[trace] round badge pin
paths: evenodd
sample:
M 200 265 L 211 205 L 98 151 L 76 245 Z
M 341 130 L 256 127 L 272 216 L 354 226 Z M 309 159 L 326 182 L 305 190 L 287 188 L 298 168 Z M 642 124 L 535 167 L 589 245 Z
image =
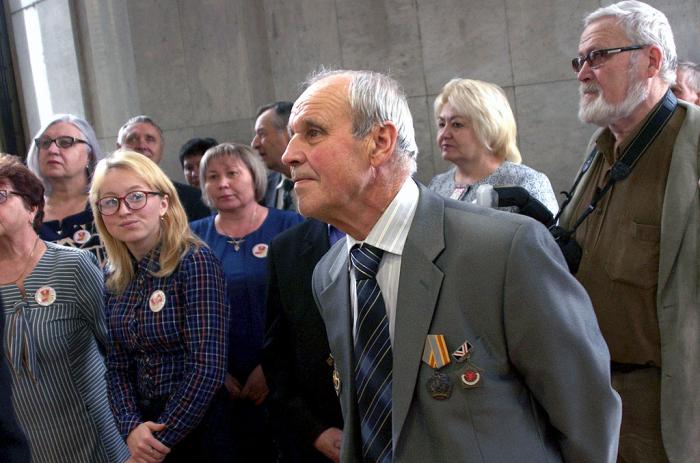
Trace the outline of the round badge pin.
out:
M 55 302 L 57 296 L 55 289 L 50 286 L 43 286 L 36 290 L 35 296 L 35 300 L 39 305 L 44 306 L 48 306 Z
M 268 245 L 264 243 L 259 243 L 254 246 L 252 250 L 253 255 L 258 258 L 264 258 L 267 256 L 268 250 Z
M 166 298 L 165 293 L 161 290 L 155 290 L 151 295 L 149 299 L 149 307 L 152 312 L 156 313 L 162 310 L 165 305 Z
M 463 387 L 468 388 L 473 388 L 478 386 L 481 379 L 480 373 L 477 371 L 469 369 L 463 373 L 460 377 Z
M 73 241 L 79 244 L 84 244 L 88 242 L 90 240 L 91 236 L 90 232 L 86 230 L 82 229 L 76 231 L 73 236 Z

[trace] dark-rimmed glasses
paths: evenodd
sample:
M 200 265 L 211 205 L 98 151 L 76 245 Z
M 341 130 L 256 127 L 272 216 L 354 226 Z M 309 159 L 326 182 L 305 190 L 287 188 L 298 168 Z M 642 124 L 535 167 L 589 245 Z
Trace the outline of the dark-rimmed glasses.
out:
M 7 200 L 9 195 L 12 194 L 19 196 L 25 196 L 25 195 L 19 192 L 11 190 L 1 189 L 0 190 L 0 204 L 5 203 Z
M 645 47 L 645 45 L 634 45 L 630 46 L 613 48 L 592 50 L 584 56 L 580 55 L 572 60 L 572 67 L 575 73 L 579 73 L 585 62 L 587 61 L 592 69 L 596 69 L 602 65 L 606 61 L 608 57 L 619 53 L 641 49 Z
M 66 149 L 71 147 L 78 143 L 88 144 L 88 142 L 84 140 L 69 136 L 60 136 L 53 139 L 47 137 L 45 138 L 36 138 L 35 142 L 38 147 L 42 149 L 47 149 L 54 143 L 60 148 Z
M 146 206 L 148 197 L 150 195 L 162 195 L 162 192 L 148 191 L 132 191 L 121 197 L 115 196 L 105 196 L 97 201 L 97 207 L 101 214 L 105 216 L 114 215 L 120 209 L 122 200 L 130 211 L 139 210 Z

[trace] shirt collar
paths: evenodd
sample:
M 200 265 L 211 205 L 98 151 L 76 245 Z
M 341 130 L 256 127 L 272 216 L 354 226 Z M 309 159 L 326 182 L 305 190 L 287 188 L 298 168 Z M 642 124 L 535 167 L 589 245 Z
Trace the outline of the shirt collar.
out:
M 160 246 L 156 246 L 156 247 L 144 256 L 141 260 L 137 261 L 132 256 L 132 260 L 135 266 L 135 272 L 136 274 L 144 272 L 157 273 L 160 269 Z
M 401 255 L 417 207 L 419 196 L 419 190 L 412 178 L 407 177 L 400 190 L 372 228 L 364 241 L 366 243 L 393 254 Z M 363 243 L 347 235 L 348 253 L 356 243 Z

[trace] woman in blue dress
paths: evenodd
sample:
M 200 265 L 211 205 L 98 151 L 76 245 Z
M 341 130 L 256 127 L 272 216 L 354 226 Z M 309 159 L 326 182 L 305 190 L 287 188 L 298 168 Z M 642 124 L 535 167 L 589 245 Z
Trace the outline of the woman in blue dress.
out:
M 236 428 L 235 442 L 242 461 L 265 461 L 265 455 L 271 448 L 269 441 L 270 430 L 266 430 L 264 401 L 269 391 L 260 363 L 265 329 L 267 270 L 267 253 L 270 242 L 276 235 L 303 220 L 298 213 L 266 208 L 258 203 L 264 196 L 268 176 L 263 161 L 247 145 L 224 143 L 208 149 L 200 163 L 200 182 L 205 203 L 217 210 L 218 214 L 190 223 L 192 230 L 207 243 L 223 265 L 231 311 L 229 331 L 229 358 L 225 384 L 231 399 Z

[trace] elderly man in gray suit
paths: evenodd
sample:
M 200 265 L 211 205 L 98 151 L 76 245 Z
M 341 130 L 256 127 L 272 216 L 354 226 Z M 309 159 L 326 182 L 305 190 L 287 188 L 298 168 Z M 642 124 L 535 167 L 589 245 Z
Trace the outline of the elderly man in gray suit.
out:
M 334 379 L 345 421 L 341 462 L 614 462 L 621 412 L 619 398 L 610 385 L 609 355 L 585 291 L 568 272 L 560 252 L 545 228 L 530 219 L 437 197 L 411 179 L 417 151 L 411 117 L 406 100 L 397 83 L 379 73 L 337 70 L 317 75 L 295 103 L 290 120 L 291 139 L 282 160 L 290 166 L 302 213 L 330 223 L 347 233 L 316 266 L 312 287 L 325 323 L 334 360 Z

